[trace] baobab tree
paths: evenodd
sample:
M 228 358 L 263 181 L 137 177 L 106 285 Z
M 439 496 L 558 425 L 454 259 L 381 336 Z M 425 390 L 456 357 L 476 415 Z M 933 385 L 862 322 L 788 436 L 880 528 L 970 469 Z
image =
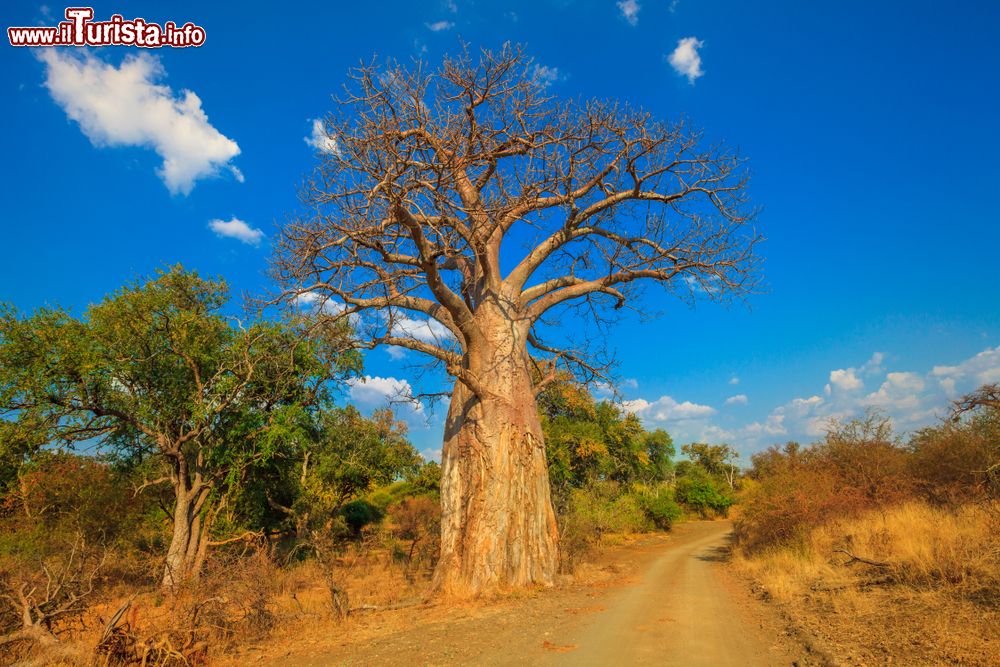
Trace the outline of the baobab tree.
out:
M 568 369 L 590 380 L 604 371 L 602 358 L 572 343 L 566 308 L 596 319 L 635 300 L 641 283 L 659 284 L 677 295 L 722 300 L 747 294 L 755 282 L 753 211 L 748 205 L 742 159 L 720 146 L 703 146 L 701 136 L 684 122 L 666 123 L 617 103 L 560 101 L 552 98 L 529 58 L 516 46 L 446 59 L 437 71 L 373 62 L 351 71 L 345 93 L 324 123 L 326 133 L 315 172 L 302 186 L 306 213 L 283 226 L 273 270 L 287 298 L 307 299 L 330 319 L 352 318 L 363 346 L 390 345 L 425 354 L 453 378 L 442 453 L 442 547 L 434 582 L 441 595 L 470 596 L 497 589 L 551 584 L 557 568 L 558 540 L 536 400 L 536 392 Z

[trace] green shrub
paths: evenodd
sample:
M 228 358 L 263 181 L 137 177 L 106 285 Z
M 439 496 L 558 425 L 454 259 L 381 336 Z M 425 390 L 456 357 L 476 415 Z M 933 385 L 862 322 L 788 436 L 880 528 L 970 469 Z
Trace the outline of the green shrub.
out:
M 626 492 L 615 499 L 608 508 L 608 515 L 605 532 L 622 533 L 648 532 L 652 527 L 652 523 L 648 517 L 640 497 L 632 493 Z
M 643 489 L 638 495 L 642 508 L 648 520 L 657 528 L 663 530 L 669 530 L 675 521 L 682 516 L 682 510 L 675 500 L 673 489 L 665 485 L 661 485 L 650 489 Z
M 707 476 L 697 476 L 678 478 L 675 490 L 675 499 L 687 508 L 706 518 L 714 515 L 725 516 L 728 512 L 729 507 L 734 503 L 734 498 L 720 488 L 716 482 Z
M 342 508 L 341 513 L 348 526 L 355 535 L 359 534 L 364 527 L 379 522 L 384 515 L 383 511 L 373 504 L 365 500 L 356 500 L 348 503 Z
M 575 566 L 604 535 L 612 533 L 639 533 L 657 529 L 668 529 L 682 514 L 681 509 L 674 500 L 672 489 L 665 484 L 652 487 L 637 485 L 631 488 L 612 481 L 598 481 L 570 491 L 567 501 L 559 516 L 561 554 L 563 571 L 572 571 Z

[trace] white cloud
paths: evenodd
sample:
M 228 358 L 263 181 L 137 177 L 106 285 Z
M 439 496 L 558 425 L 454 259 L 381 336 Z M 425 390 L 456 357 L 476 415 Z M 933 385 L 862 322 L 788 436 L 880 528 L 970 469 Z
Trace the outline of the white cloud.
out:
M 641 9 L 640 3 L 636 0 L 620 0 L 617 4 L 622 16 L 630 25 L 634 26 L 638 24 L 638 15 Z
M 738 376 L 734 375 L 730 378 L 729 383 L 731 385 L 737 385 L 740 383 L 740 379 Z
M 422 428 L 427 426 L 427 417 L 424 405 L 414 398 L 412 387 L 406 379 L 365 375 L 364 378 L 349 379 L 347 383 L 349 397 L 354 404 L 364 410 L 372 410 L 391 406 L 398 416 L 411 424 Z
M 294 303 L 301 308 L 315 310 L 320 310 L 327 314 L 334 315 L 344 312 L 347 307 L 345 303 L 334 300 L 317 292 L 308 291 L 299 294 L 294 297 Z
M 866 398 L 867 402 L 874 407 L 889 408 L 897 410 L 906 410 L 916 408 L 920 403 L 920 394 L 924 389 L 926 385 L 924 381 L 918 374 L 910 372 L 890 372 L 878 391 L 869 394 Z
M 875 352 L 867 362 L 858 369 L 860 373 L 867 375 L 880 373 L 883 369 L 882 365 L 885 357 L 883 353 L 879 352 Z
M 413 394 L 411 384 L 405 379 L 399 379 L 392 377 L 367 376 L 363 378 L 348 380 L 349 392 L 352 399 L 364 407 L 373 408 L 382 407 L 386 404 L 395 401 L 412 399 Z M 423 410 L 421 405 L 419 411 Z
M 828 388 L 837 387 L 824 397 L 818 395 L 795 399 L 773 410 L 768 419 L 781 418 L 781 425 L 790 437 L 803 441 L 822 436 L 832 420 L 858 417 L 870 408 L 876 408 L 892 418 L 899 432 L 906 433 L 930 424 L 948 413 L 950 401 L 960 394 L 969 392 L 986 383 L 1000 381 L 1000 346 L 987 349 L 955 365 L 937 365 L 928 373 L 908 371 L 885 371 L 885 354 L 875 353 L 864 365 L 831 373 Z M 767 439 L 768 431 L 752 424 L 739 431 L 745 447 L 757 448 L 774 442 Z M 857 390 L 863 386 L 859 373 L 881 379 L 877 390 L 866 394 Z
M 718 411 L 711 406 L 688 401 L 678 401 L 667 394 L 653 401 L 648 401 L 641 398 L 623 401 L 621 405 L 625 411 L 636 415 L 647 428 L 666 428 L 670 433 L 676 442 L 727 440 L 730 433 L 709 421 Z
M 454 0 L 445 0 L 445 6 L 449 11 L 453 13 L 457 13 L 458 7 Z
M 863 388 L 863 381 L 857 377 L 855 368 L 849 368 L 847 369 L 840 369 L 831 371 L 829 375 L 829 381 L 832 386 L 843 391 L 851 391 Z
M 877 376 L 883 372 L 884 353 L 876 352 L 863 364 L 857 368 L 838 369 L 830 372 L 829 382 L 825 387 L 825 393 L 830 396 L 834 389 L 842 391 L 855 391 L 863 388 L 864 382 L 860 376 Z
M 623 408 L 627 411 L 635 414 L 645 421 L 653 423 L 698 419 L 705 418 L 715 414 L 716 410 L 708 405 L 697 404 L 690 401 L 679 402 L 669 396 L 663 396 L 651 403 L 641 398 L 623 402 Z
M 693 295 L 711 295 L 718 294 L 722 288 L 718 277 L 710 275 L 694 275 L 686 274 L 682 276 L 683 282 L 687 285 Z
M 392 335 L 400 337 L 413 339 L 428 343 L 439 343 L 453 338 L 451 331 L 445 326 L 436 320 L 430 319 L 425 320 L 402 317 L 396 318 L 393 324 Z
M 390 334 L 394 336 L 437 345 L 442 345 L 455 339 L 452 333 L 445 325 L 433 319 L 420 319 L 395 316 Z M 402 360 L 410 350 L 402 346 L 389 345 L 384 348 L 392 360 Z
M 696 436 L 687 439 L 693 441 L 714 443 L 725 442 L 731 442 L 738 434 L 734 432 L 714 425 L 709 424 L 701 429 Z
M 303 138 L 305 142 L 316 150 L 322 153 L 328 153 L 339 154 L 339 148 L 336 138 L 327 133 L 324 123 L 321 119 L 314 119 L 311 121 L 312 125 L 311 135 Z
M 547 87 L 562 78 L 557 67 L 551 67 L 543 65 L 535 64 L 532 71 L 532 78 L 543 87 Z
M 593 386 L 593 392 L 596 396 L 605 398 L 614 395 L 616 387 L 619 391 L 626 389 L 635 391 L 639 385 L 637 380 L 633 378 L 626 378 L 617 382 L 617 386 L 615 387 L 606 382 L 595 382 Z
M 1000 346 L 989 348 L 955 366 L 935 366 L 932 371 L 932 376 L 942 383 L 947 381 L 956 382 L 963 381 L 976 387 L 986 384 L 1000 382 Z
M 985 350 L 954 365 L 936 365 L 928 372 L 887 370 L 886 354 L 876 352 L 860 366 L 835 370 L 829 374 L 825 392 L 794 398 L 774 408 L 764 416 L 742 425 L 735 421 L 737 411 L 717 413 L 709 407 L 678 403 L 667 396 L 653 403 L 640 399 L 624 403 L 626 408 L 640 416 L 645 423 L 671 422 L 666 425 L 677 442 L 698 441 L 731 443 L 748 455 L 765 447 L 789 439 L 807 443 L 823 437 L 833 420 L 844 420 L 862 416 L 869 408 L 877 408 L 892 419 L 898 432 L 903 435 L 933 423 L 948 413 L 950 401 L 959 395 L 970 392 L 985 383 L 1000 382 L 1000 346 Z M 861 391 L 867 379 L 879 389 L 869 392 Z M 726 400 L 726 405 L 742 402 L 739 394 Z
M 679 75 L 686 76 L 691 84 L 698 78 L 704 75 L 701 58 L 697 50 L 703 46 L 704 42 L 694 37 L 687 37 L 679 40 L 676 48 L 667 58 L 669 63 Z
M 624 408 L 636 414 L 649 426 L 665 426 L 678 442 L 701 441 L 731 443 L 747 456 L 765 447 L 789 439 L 807 443 L 822 437 L 828 430 L 832 421 L 861 417 L 869 408 L 877 408 L 892 419 L 899 433 L 906 434 L 934 422 L 948 412 L 950 400 L 987 382 L 1000 382 L 1000 346 L 987 349 L 957 364 L 934 366 L 929 373 L 887 369 L 887 355 L 877 352 L 861 365 L 835 370 L 827 375 L 826 391 L 797 397 L 775 407 L 764 415 L 742 424 L 736 421 L 739 410 L 718 412 L 709 406 L 677 401 L 667 395 L 653 402 L 641 398 L 624 402 Z M 725 406 L 750 404 L 745 393 L 728 396 Z M 878 388 L 873 391 L 862 391 L 866 383 Z
M 228 221 L 224 221 L 220 219 L 213 219 L 208 224 L 209 228 L 220 237 L 233 238 L 250 245 L 258 245 L 265 235 L 260 229 L 250 227 L 246 222 L 235 217 Z
M 764 422 L 757 421 L 749 424 L 742 429 L 743 436 L 779 436 L 787 434 L 787 430 L 784 424 L 786 415 L 778 413 L 773 413 L 768 416 Z
M 182 90 L 177 96 L 169 86 L 156 83 L 165 73 L 159 59 L 147 54 L 127 55 L 117 68 L 86 52 L 77 56 L 75 50 L 43 49 L 38 57 L 46 64 L 46 89 L 95 146 L 143 146 L 152 148 L 164 161 L 157 172 L 171 193 L 189 194 L 197 180 L 216 175 L 225 167 L 235 169 L 229 162 L 241 152 L 237 143 L 222 134 L 210 124 L 199 97 L 191 90 Z
M 817 395 L 814 395 L 808 398 L 795 398 L 788 404 L 785 409 L 794 411 L 800 414 L 802 414 L 824 403 L 824 399 Z
M 442 31 L 449 30 L 454 27 L 455 23 L 450 21 L 444 20 L 425 24 L 428 29 L 434 32 L 438 32 Z

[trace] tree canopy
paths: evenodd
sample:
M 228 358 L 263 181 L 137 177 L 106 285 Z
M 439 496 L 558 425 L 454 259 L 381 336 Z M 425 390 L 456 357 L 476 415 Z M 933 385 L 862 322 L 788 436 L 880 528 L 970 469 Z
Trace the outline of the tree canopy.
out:
M 483 389 L 467 357 L 488 333 L 475 323 L 485 304 L 507 303 L 510 317 L 526 322 L 533 355 L 586 374 L 600 367 L 588 353 L 543 342 L 545 329 L 566 343 L 572 336 L 546 324 L 545 314 L 560 306 L 581 306 L 586 316 L 599 315 L 603 306 L 621 307 L 634 296 L 640 282 L 655 282 L 681 297 L 723 300 L 747 294 L 756 285 L 754 210 L 748 203 L 744 162 L 731 148 L 705 144 L 701 133 L 685 122 L 663 122 L 638 109 L 612 102 L 557 100 L 550 96 L 521 49 L 506 44 L 502 49 L 447 58 L 436 72 L 392 63 L 363 65 L 350 73 L 351 83 L 323 127 L 331 142 L 302 191 L 309 213 L 284 225 L 274 273 L 291 294 L 323 301 L 328 318 L 345 318 L 370 310 L 359 331 L 367 345 L 390 344 L 427 354 L 474 391 Z
M 152 459 L 160 476 L 147 484 L 169 483 L 174 495 L 174 535 L 167 566 L 180 578 L 200 566 L 213 522 L 232 489 L 252 467 L 264 463 L 295 442 L 306 412 L 324 401 L 331 380 L 355 372 L 359 361 L 356 353 L 343 351 L 346 330 L 323 329 L 321 336 L 304 337 L 300 324 L 259 320 L 248 323 L 223 314 L 229 291 L 221 280 L 207 280 L 178 266 L 159 273 L 154 279 L 129 285 L 87 309 L 79 319 L 64 310 L 45 308 L 24 318 L 8 307 L 0 317 L 0 401 L 6 428 L 22 455 L 46 443 L 89 443 L 136 463 Z

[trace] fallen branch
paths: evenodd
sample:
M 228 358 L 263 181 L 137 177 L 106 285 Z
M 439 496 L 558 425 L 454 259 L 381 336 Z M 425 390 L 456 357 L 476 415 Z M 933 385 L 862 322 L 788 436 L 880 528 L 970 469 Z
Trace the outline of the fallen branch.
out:
M 0 581 L 0 596 L 8 601 L 10 607 L 20 618 L 20 628 L 0 637 L 0 646 L 22 641 L 30 641 L 47 646 L 57 645 L 59 641 L 53 629 L 57 622 L 69 617 L 79 617 L 86 610 L 86 598 L 94 592 L 98 571 L 103 567 L 108 555 L 106 549 L 92 568 L 88 566 L 88 557 L 84 550 L 83 538 L 78 536 L 64 561 L 56 563 L 41 562 L 40 567 L 41 573 L 35 573 L 17 585 L 12 581 Z
M 421 600 L 416 600 L 414 601 L 404 602 L 388 605 L 381 606 L 368 604 L 363 604 L 349 609 L 347 614 L 363 611 L 392 611 L 412 607 L 421 604 Z
M 136 596 L 135 593 L 126 600 L 111 617 L 105 626 L 97 645 L 102 645 L 112 634 L 124 614 L 131 606 Z
M 248 541 L 257 538 L 263 537 L 263 531 L 247 531 L 240 535 L 226 539 L 215 541 L 208 541 L 208 546 L 215 547 L 221 546 L 242 541 Z
M 858 556 L 845 549 L 835 549 L 834 553 L 842 553 L 849 557 L 849 560 L 843 565 L 849 565 L 855 562 L 860 562 L 875 567 L 889 567 L 890 563 L 886 562 L 876 561 L 866 558 Z

